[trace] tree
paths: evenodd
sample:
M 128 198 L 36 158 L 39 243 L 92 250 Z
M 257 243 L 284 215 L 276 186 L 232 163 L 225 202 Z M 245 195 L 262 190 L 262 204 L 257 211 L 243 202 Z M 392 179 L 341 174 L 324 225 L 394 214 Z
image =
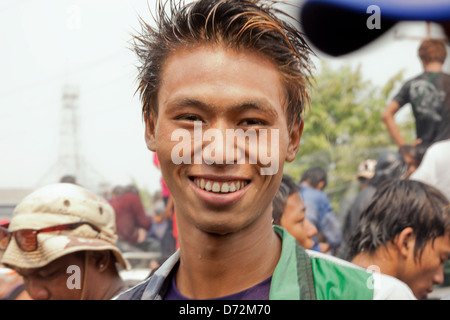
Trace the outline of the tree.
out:
M 312 166 L 320 166 L 328 171 L 328 186 L 326 191 L 330 198 L 335 212 L 339 212 L 340 201 L 345 197 L 358 192 L 358 185 L 356 179 L 357 166 L 363 160 L 369 158 L 376 159 L 381 152 L 390 149 L 397 150 L 391 139 L 381 118 L 382 114 L 393 88 L 402 81 L 402 70 L 396 74 L 381 88 L 376 87 L 369 81 L 363 79 L 360 66 L 353 68 L 346 65 L 334 71 L 327 63 L 322 63 L 320 72 L 316 77 L 314 90 L 311 97 L 311 107 L 305 111 L 304 118 L 305 123 L 299 152 L 294 162 L 286 164 L 284 172 L 299 181 L 303 171 Z M 413 141 L 414 123 L 410 115 L 400 126 L 402 132 L 407 139 Z

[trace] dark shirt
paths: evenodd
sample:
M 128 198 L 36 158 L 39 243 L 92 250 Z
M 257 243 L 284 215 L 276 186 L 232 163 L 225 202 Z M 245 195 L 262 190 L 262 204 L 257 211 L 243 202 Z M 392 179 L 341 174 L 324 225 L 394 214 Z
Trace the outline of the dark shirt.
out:
M 415 120 L 417 138 L 422 139 L 424 145 L 428 146 L 434 142 L 450 138 L 450 75 L 441 72 L 437 73 L 425 72 L 406 82 L 394 98 L 401 107 L 408 103 L 411 104 Z
M 213 299 L 210 300 L 268 300 L 269 298 L 270 287 L 271 281 L 271 276 L 269 278 L 258 284 L 252 287 L 237 293 L 222 297 Z M 165 296 L 163 300 L 191 300 L 180 293 L 177 288 L 175 280 L 175 276 L 172 276 L 171 283 Z

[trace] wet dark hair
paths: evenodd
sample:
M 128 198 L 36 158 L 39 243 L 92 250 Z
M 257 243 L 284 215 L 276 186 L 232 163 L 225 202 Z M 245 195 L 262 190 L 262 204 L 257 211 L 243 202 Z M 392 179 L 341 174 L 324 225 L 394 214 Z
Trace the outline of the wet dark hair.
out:
M 274 198 L 273 203 L 273 209 L 272 214 L 273 220 L 273 224 L 280 225 L 282 216 L 284 212 L 288 198 L 290 195 L 301 191 L 300 187 L 296 184 L 292 178 L 286 175 L 283 175 L 281 183 L 279 188 Z
M 305 181 L 309 183 L 312 187 L 316 188 L 319 183 L 323 181 L 324 183 L 324 188 L 326 187 L 327 183 L 327 173 L 323 168 L 319 167 L 311 167 L 303 172 L 300 182 L 304 182 Z
M 379 185 L 369 205 L 362 213 L 358 224 L 349 242 L 348 260 L 352 259 L 362 251 L 372 254 L 379 248 L 385 246 L 390 242 L 406 228 L 412 227 L 415 238 L 415 259 L 420 259 L 427 242 L 432 241 L 450 231 L 450 207 L 449 200 L 437 189 L 421 182 L 412 180 L 389 180 Z
M 147 119 L 158 116 L 158 104 L 157 97 L 160 84 L 162 71 L 165 62 L 172 52 L 179 48 L 193 47 L 206 44 L 219 45 L 238 50 L 248 50 L 260 53 L 269 59 L 278 69 L 286 89 L 287 118 L 290 129 L 294 123 L 300 125 L 303 110 L 310 100 L 307 88 L 310 86 L 312 63 L 310 59 L 311 50 L 299 31 L 287 22 L 280 19 L 279 16 L 284 16 L 289 19 L 294 19 L 275 7 L 276 1 L 262 0 L 199 0 L 187 4 L 183 1 L 177 0 L 158 0 L 154 19 L 157 27 L 153 27 L 141 20 L 141 33 L 134 36 L 134 49 L 140 61 L 138 80 L 139 84 L 138 90 L 143 104 L 142 111 L 143 116 L 147 115 Z

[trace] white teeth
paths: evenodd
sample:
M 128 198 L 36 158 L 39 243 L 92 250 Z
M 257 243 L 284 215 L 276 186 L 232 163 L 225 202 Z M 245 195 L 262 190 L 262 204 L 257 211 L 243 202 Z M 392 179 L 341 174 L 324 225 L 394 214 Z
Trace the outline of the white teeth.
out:
M 215 192 L 219 192 L 221 191 L 220 184 L 218 182 L 214 182 L 212 187 L 212 191 Z
M 220 191 L 223 193 L 228 193 L 229 189 L 229 187 L 227 183 L 223 183 Z
M 248 183 L 245 181 L 237 181 L 223 182 L 213 181 L 202 179 L 204 178 L 200 179 L 194 178 L 194 182 L 198 187 L 207 191 L 211 191 L 215 193 L 225 193 L 234 192 L 239 190 L 245 187 Z

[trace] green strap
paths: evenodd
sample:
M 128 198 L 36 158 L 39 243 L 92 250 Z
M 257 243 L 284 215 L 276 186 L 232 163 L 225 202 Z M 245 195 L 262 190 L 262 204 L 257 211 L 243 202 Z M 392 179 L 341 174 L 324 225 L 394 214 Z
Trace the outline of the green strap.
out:
M 282 237 L 282 250 L 279 262 L 273 274 L 269 296 L 271 300 L 315 300 L 315 295 L 314 280 L 312 272 L 312 267 L 310 259 L 308 255 L 304 250 L 288 232 L 279 226 L 274 226 L 274 230 Z
M 303 300 L 315 300 L 316 296 L 314 278 L 312 270 L 312 266 L 310 258 L 303 248 L 299 245 L 297 245 L 297 250 L 296 252 L 298 264 L 297 263 L 298 273 L 298 282 L 300 289 L 300 298 Z

